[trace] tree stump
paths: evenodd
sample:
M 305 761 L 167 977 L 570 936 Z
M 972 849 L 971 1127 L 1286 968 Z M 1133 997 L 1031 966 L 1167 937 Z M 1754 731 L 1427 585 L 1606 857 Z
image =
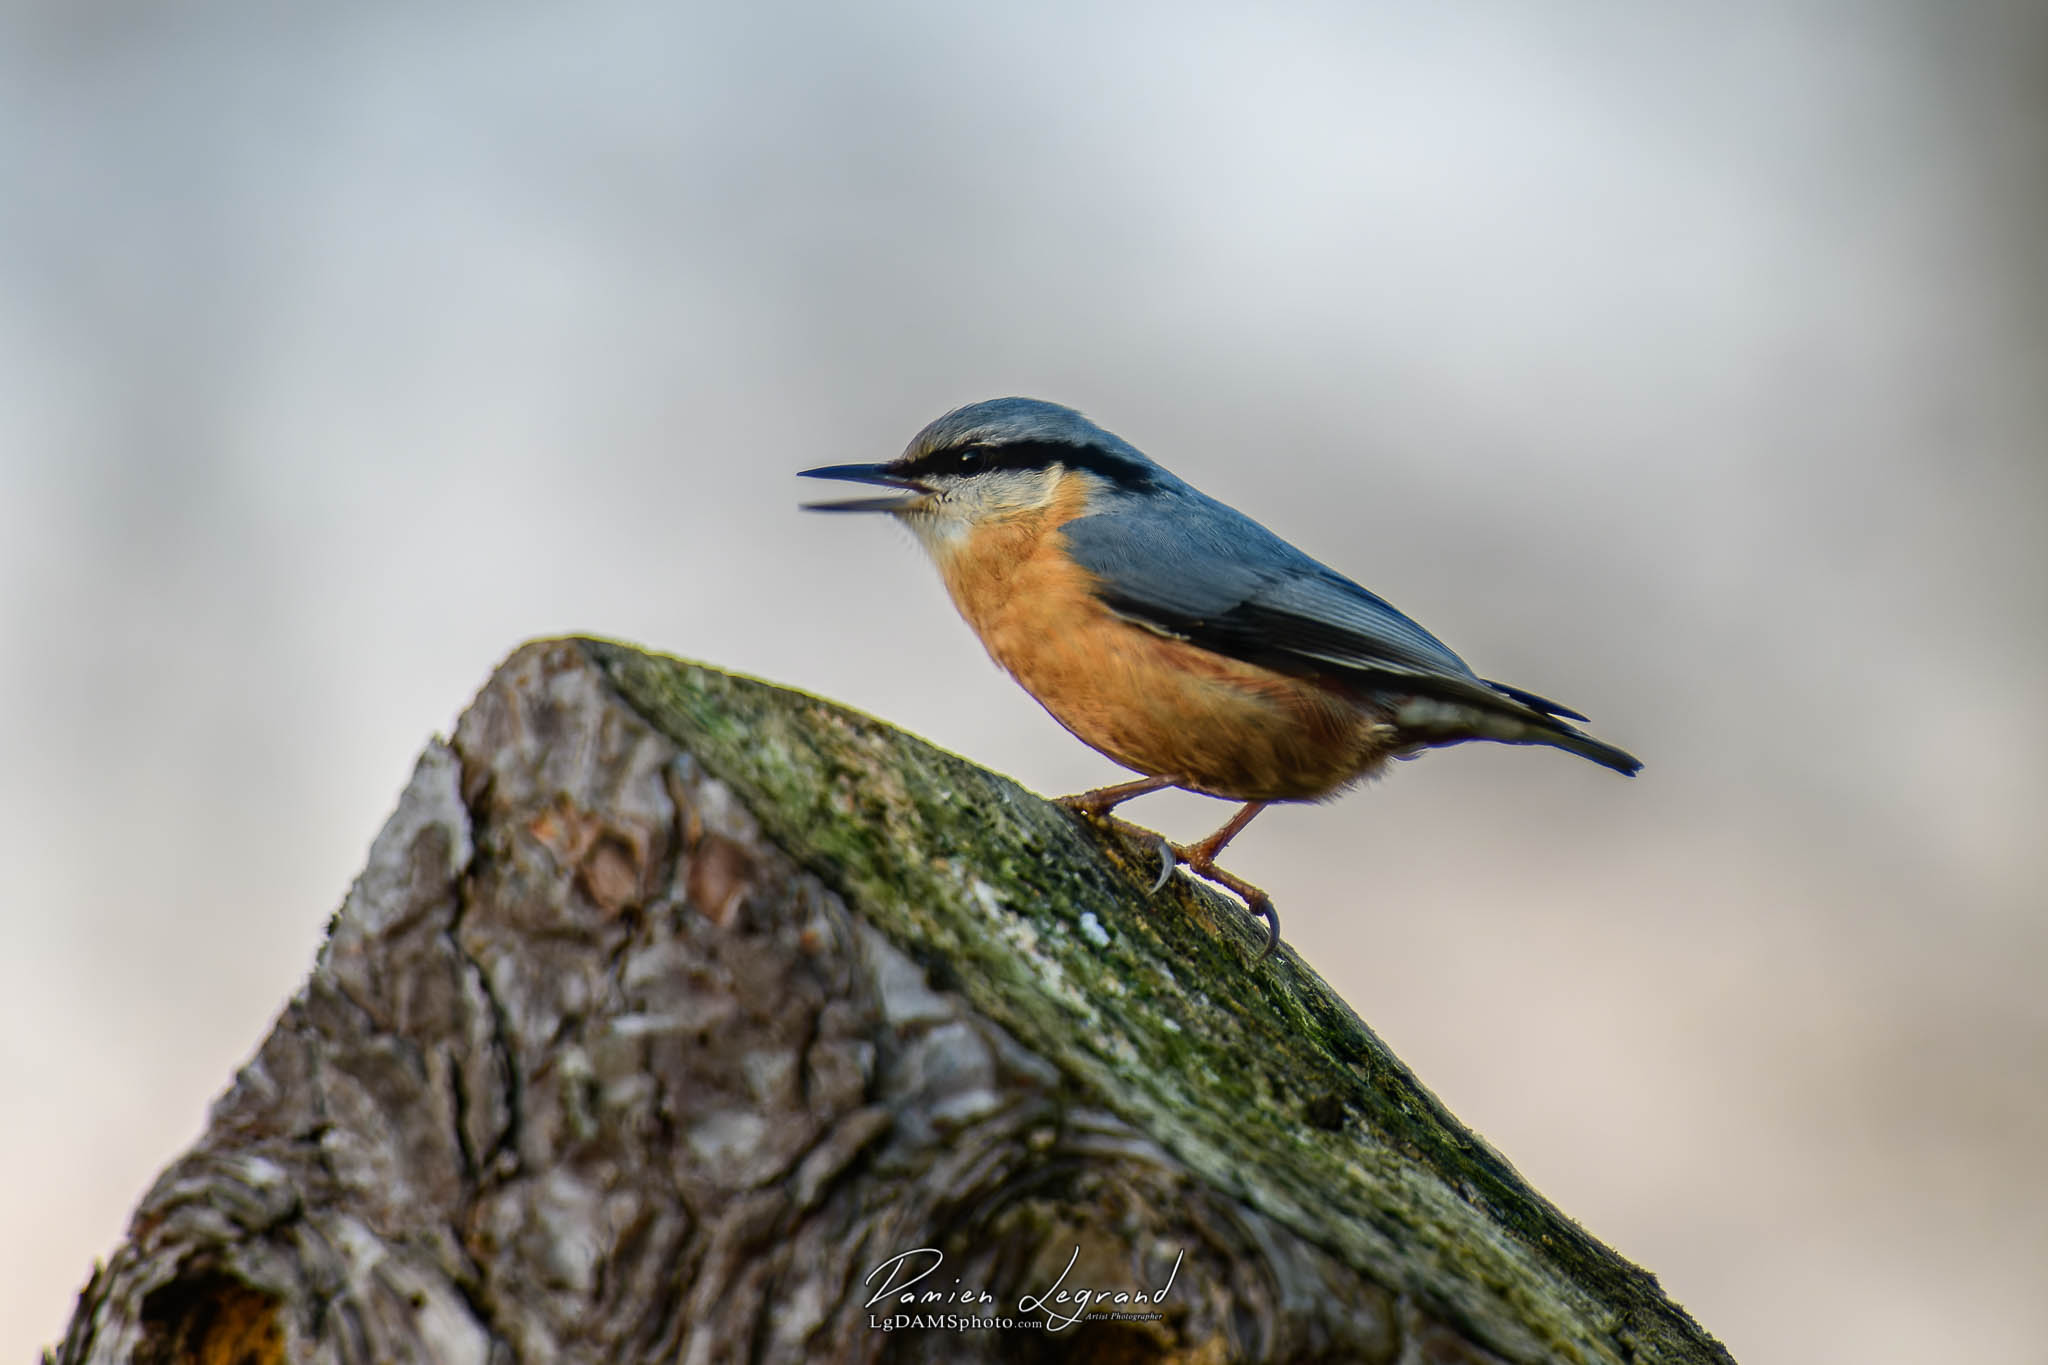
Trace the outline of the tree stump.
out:
M 1654 1282 L 1560 1214 L 1440 1104 L 1321 981 L 1286 950 L 1255 964 L 1262 932 L 1235 903 L 1181 877 L 1148 899 L 1153 857 L 976 766 L 858 714 L 805 695 L 600 640 L 530 644 L 504 663 L 446 742 L 428 746 L 301 989 L 212 1112 L 207 1131 L 141 1201 L 126 1241 L 90 1280 L 55 1360 L 72 1363 L 917 1361 L 1726 1362 L 1728 1357 Z

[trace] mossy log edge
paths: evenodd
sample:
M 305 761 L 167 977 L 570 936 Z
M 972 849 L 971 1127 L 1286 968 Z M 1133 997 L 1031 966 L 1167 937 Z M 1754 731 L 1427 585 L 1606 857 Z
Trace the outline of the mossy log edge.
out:
M 1414 1295 L 1500 1353 L 1519 1362 L 1728 1362 L 1728 1353 L 1660 1290 L 1654 1278 L 1597 1241 L 1526 1184 L 1502 1156 L 1461 1125 L 1324 982 L 1288 949 L 1255 963 L 1262 932 L 1237 904 L 1180 876 L 1148 898 L 1153 854 L 1100 831 L 1006 779 L 863 714 L 796 691 L 598 638 L 575 640 L 633 709 L 728 784 L 781 846 L 833 885 L 860 914 L 930 972 L 1208 1180 L 1385 1285 Z

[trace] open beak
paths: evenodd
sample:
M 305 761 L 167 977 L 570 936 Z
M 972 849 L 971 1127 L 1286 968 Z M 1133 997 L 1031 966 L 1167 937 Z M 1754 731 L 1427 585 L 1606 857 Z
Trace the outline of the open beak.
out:
M 917 507 L 932 490 L 917 481 L 892 473 L 885 464 L 849 464 L 815 468 L 799 472 L 799 476 L 871 484 L 902 490 L 895 496 L 858 498 L 801 504 L 804 510 L 898 512 Z

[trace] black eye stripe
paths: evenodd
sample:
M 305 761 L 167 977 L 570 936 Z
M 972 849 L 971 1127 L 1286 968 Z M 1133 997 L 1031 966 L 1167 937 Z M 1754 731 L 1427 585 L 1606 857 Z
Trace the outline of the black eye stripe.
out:
M 1047 441 L 1019 441 L 1000 443 L 972 443 L 929 452 L 899 467 L 900 473 L 913 478 L 925 475 L 960 475 L 1001 470 L 1041 470 L 1055 465 L 1093 473 L 1123 488 L 1142 489 L 1153 484 L 1153 467 L 1099 446 Z

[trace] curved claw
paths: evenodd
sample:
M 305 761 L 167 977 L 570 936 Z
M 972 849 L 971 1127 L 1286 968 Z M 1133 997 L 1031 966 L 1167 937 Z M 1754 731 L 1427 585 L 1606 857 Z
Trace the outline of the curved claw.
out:
M 1156 851 L 1160 859 L 1160 871 L 1147 891 L 1148 896 L 1157 894 L 1166 884 L 1182 857 L 1181 851 L 1162 834 L 1133 824 L 1112 814 L 1087 810 L 1083 807 L 1068 805 L 1084 817 L 1121 835 L 1146 844 Z M 1063 797 L 1060 804 L 1068 804 L 1068 799 Z
M 1155 848 L 1161 863 L 1159 873 L 1147 891 L 1148 896 L 1157 894 L 1169 881 L 1178 861 L 1176 852 L 1172 844 L 1162 835 L 1154 834 Z
M 1267 942 L 1257 956 L 1256 961 L 1263 961 L 1273 953 L 1280 943 L 1281 936 L 1279 918 L 1276 910 L 1270 899 L 1260 897 L 1256 902 L 1249 904 L 1248 908 L 1266 921 L 1268 928 Z

